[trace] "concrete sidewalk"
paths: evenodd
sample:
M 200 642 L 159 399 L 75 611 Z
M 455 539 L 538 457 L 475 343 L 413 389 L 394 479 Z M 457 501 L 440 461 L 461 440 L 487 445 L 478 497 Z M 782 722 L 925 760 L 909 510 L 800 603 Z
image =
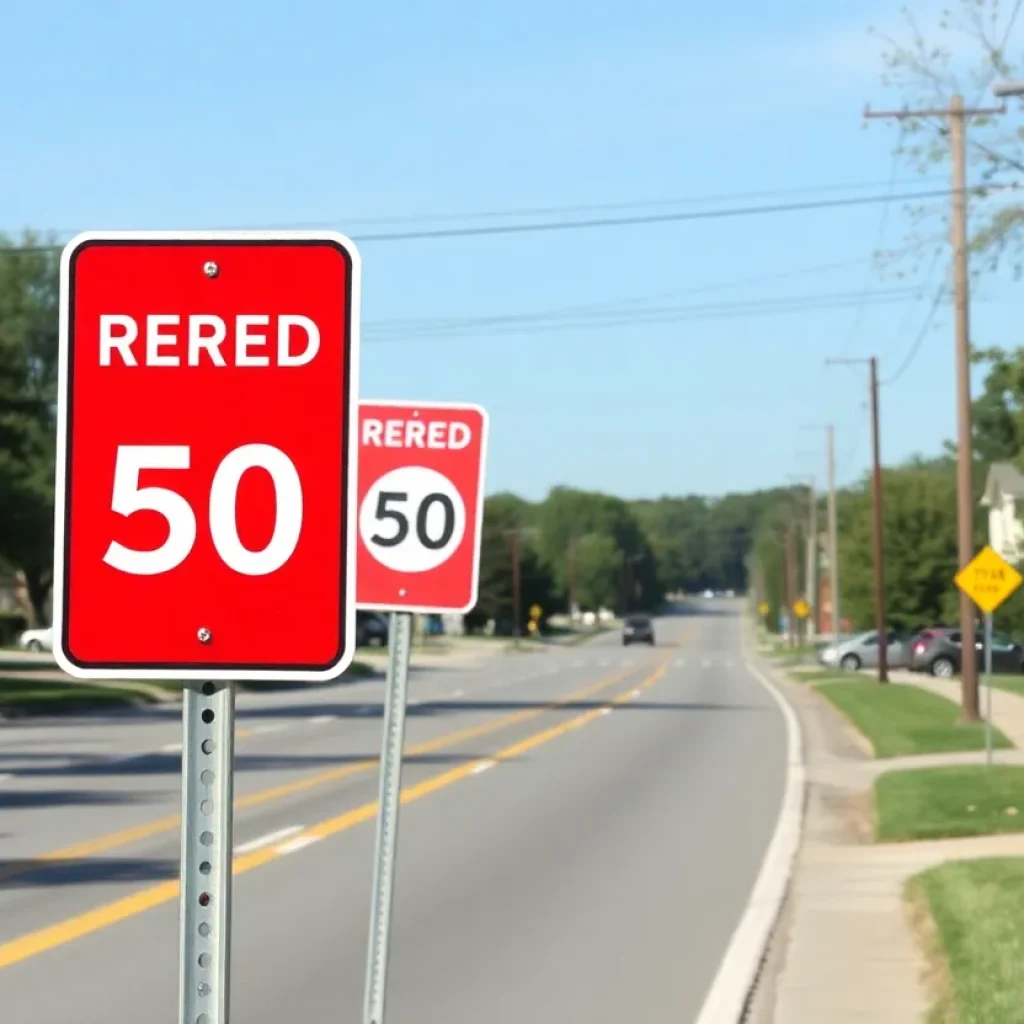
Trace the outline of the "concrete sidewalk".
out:
M 983 752 L 876 760 L 866 754 L 862 740 L 835 709 L 806 684 L 793 683 L 780 669 L 767 669 L 799 715 L 804 732 L 808 785 L 808 802 L 803 839 L 786 907 L 770 948 L 762 981 L 751 1005 L 750 1024 L 908 1024 L 923 1020 L 929 1006 L 922 980 L 926 965 L 910 927 L 903 898 L 904 883 L 911 877 L 944 861 L 994 856 L 1024 856 L 1024 835 L 1008 835 L 919 843 L 873 844 L 870 791 L 874 778 L 887 771 L 952 764 L 983 763 Z M 1024 698 L 994 691 L 993 721 L 1010 739 L 1024 747 Z M 911 683 L 956 700 L 957 686 L 906 672 L 893 682 Z M 1024 764 L 1024 750 L 997 752 L 1000 762 Z

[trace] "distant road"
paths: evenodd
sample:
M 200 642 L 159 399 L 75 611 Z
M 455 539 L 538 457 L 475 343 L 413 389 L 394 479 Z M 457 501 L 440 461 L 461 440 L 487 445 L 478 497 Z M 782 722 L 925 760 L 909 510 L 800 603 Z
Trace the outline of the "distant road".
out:
M 695 613 L 657 619 L 657 648 L 622 648 L 617 633 L 580 646 L 531 655 L 498 653 L 482 664 L 421 669 L 413 675 L 387 1019 L 390 1024 L 575 1024 L 694 1020 L 749 895 L 778 815 L 785 773 L 785 728 L 779 709 L 742 663 L 738 602 L 695 603 Z M 176 710 L 159 708 L 113 717 L 0 725 L 0 1000 L 4 1019 L 31 1024 L 108 1024 L 113 1020 L 168 1024 L 176 1020 L 179 723 Z M 383 683 L 379 679 L 335 687 L 242 696 L 239 701 L 238 796 L 232 1018 L 245 1023 L 360 1021 L 369 910 L 376 773 Z

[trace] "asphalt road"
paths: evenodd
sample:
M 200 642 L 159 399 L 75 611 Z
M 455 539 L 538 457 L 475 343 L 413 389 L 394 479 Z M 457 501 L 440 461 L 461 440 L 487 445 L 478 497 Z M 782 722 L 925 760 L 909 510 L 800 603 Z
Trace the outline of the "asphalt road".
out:
M 417 671 L 412 680 L 387 1010 L 389 1024 L 694 1020 L 747 900 L 776 821 L 785 775 L 785 728 L 779 709 L 743 664 L 737 604 L 721 601 L 657 621 L 657 648 L 622 648 L 616 636 L 539 654 L 500 654 L 479 665 Z M 175 1022 L 177 1009 L 177 873 L 180 726 L 173 711 L 0 725 L 0 1003 L 3 1019 L 33 1024 L 107 1024 L 111 1021 Z M 368 924 L 382 681 L 371 680 L 346 686 L 242 696 L 239 701 L 232 1018 L 245 1023 L 360 1021 Z

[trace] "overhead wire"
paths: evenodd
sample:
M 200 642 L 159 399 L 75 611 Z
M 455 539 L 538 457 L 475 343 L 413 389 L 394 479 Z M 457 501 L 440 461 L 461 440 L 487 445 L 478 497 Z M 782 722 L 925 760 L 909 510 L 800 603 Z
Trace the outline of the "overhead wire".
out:
M 353 241 L 362 244 L 543 233 L 716 220 L 720 219 L 853 208 L 889 202 L 949 197 L 953 191 L 946 188 L 903 193 L 890 193 L 793 202 L 716 208 L 709 210 L 693 210 L 637 215 L 537 221 L 520 223 L 359 234 L 352 234 Z M 10 254 L 25 251 L 60 251 L 61 245 L 15 245 L 0 246 L 0 254 Z M 988 183 L 965 190 L 970 193 L 982 195 L 1000 186 Z

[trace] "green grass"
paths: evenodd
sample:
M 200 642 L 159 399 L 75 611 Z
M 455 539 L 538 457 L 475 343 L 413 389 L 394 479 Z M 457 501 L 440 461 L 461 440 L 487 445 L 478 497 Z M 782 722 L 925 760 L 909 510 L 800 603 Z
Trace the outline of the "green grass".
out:
M 847 683 L 857 678 L 849 673 L 841 672 L 837 670 L 813 668 L 808 670 L 793 674 L 789 678 L 796 682 L 803 683 L 812 683 L 816 684 L 823 683 L 829 684 L 834 683 Z
M 110 708 L 157 702 L 154 689 L 180 689 L 180 684 L 161 684 L 139 683 L 137 689 L 131 682 L 107 686 L 47 681 L 29 677 L 2 677 L 0 681 L 0 711 L 7 710 L 26 714 L 57 713 L 93 708 Z
M 1024 678 L 1019 675 L 1002 675 L 994 674 L 992 677 L 992 684 L 994 689 L 999 689 L 1019 695 L 1024 697 Z M 980 678 L 979 683 L 984 688 L 984 680 Z
M 984 728 L 979 724 L 961 724 L 959 720 L 960 708 L 953 701 L 911 685 L 897 684 L 881 685 L 871 680 L 819 684 L 816 689 L 836 706 L 871 743 L 877 757 L 883 758 L 952 751 L 971 751 L 985 748 Z M 994 730 L 993 743 L 998 749 L 1013 746 L 1001 732 Z
M 875 801 L 877 820 L 876 836 L 879 841 L 890 842 L 973 836 L 1024 831 L 1024 767 L 996 765 L 990 767 L 973 765 L 888 772 L 875 781 Z
M 1021 1020 L 1024 999 L 1024 893 L 1024 858 L 1003 858 L 948 863 L 923 873 L 908 883 L 908 896 L 922 895 L 935 925 L 935 957 L 940 961 L 938 973 L 948 977 L 948 984 L 941 986 L 928 1020 L 932 1024 L 1008 1024 Z

